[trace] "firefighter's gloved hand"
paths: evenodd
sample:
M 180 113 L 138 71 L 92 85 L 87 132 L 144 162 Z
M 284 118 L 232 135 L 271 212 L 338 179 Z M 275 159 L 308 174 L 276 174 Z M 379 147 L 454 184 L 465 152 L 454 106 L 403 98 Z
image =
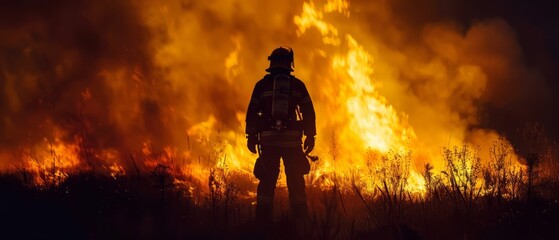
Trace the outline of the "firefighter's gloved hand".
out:
M 258 142 L 257 137 L 256 135 L 248 135 L 247 138 L 247 146 L 250 152 L 255 153 L 257 153 L 257 146 Z
M 315 136 L 307 136 L 304 142 L 304 150 L 305 154 L 309 154 L 314 148 L 315 144 Z

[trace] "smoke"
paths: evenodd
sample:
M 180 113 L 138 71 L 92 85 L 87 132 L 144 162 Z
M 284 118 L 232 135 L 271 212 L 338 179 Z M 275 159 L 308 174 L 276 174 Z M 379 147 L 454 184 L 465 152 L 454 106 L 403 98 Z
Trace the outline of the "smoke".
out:
M 552 94 L 555 88 L 547 75 L 543 72 L 548 60 L 541 60 L 539 64 L 529 64 L 528 56 L 540 54 L 534 45 L 538 45 L 542 49 L 546 49 L 545 43 L 537 41 L 538 37 L 529 35 L 523 28 L 529 26 L 536 31 L 539 27 L 528 18 L 538 19 L 545 18 L 546 11 L 531 12 L 537 4 L 512 4 L 496 1 L 492 2 L 460 1 L 453 2 L 433 0 L 419 2 L 399 1 L 387 3 L 382 1 L 377 5 L 353 1 L 353 8 L 364 9 L 356 14 L 364 26 L 369 21 L 366 36 L 374 36 L 378 40 L 374 45 L 386 46 L 387 51 L 379 54 L 392 67 L 396 66 L 400 81 L 394 86 L 390 85 L 386 87 L 396 89 L 403 85 L 405 89 L 388 98 L 397 105 L 401 96 L 411 94 L 411 98 L 416 97 L 418 101 L 406 102 L 399 107 L 411 115 L 410 122 L 422 113 L 413 114 L 414 109 L 426 105 L 429 109 L 420 109 L 427 114 L 425 121 L 430 122 L 441 117 L 448 118 L 432 125 L 446 126 L 445 124 L 464 126 L 466 135 L 475 135 L 475 129 L 494 130 L 510 139 L 518 150 L 522 151 L 526 144 L 520 133 L 522 129 L 536 122 L 544 123 L 552 132 L 555 127 L 557 100 Z M 429 128 L 425 134 L 436 132 Z M 453 135 L 452 131 L 447 131 L 448 135 Z M 412 125 L 426 126 L 422 123 Z M 471 140 L 473 136 L 464 136 Z M 455 119 L 447 119 L 452 115 Z M 448 129 L 458 129 L 452 126 Z
M 85 1 L 21 1 L 14 3 L 3 3 L 1 32 L 4 37 L 0 42 L 1 54 L 0 84 L 2 92 L 0 134 L 2 165 L 16 164 L 22 150 L 33 152 L 37 146 L 43 146 L 37 155 L 48 155 L 45 147 L 59 141 L 63 143 L 79 142 L 82 148 L 79 158 L 85 158 L 87 151 L 116 150 L 120 156 L 116 159 L 127 159 L 129 154 L 162 152 L 165 147 L 172 146 L 170 152 L 180 157 L 190 146 L 188 134 L 196 134 L 195 139 L 207 141 L 211 139 L 200 137 L 206 133 L 192 131 L 207 122 L 214 122 L 203 131 L 242 132 L 243 112 L 253 84 L 263 76 L 266 62 L 253 59 L 266 59 L 269 50 L 281 43 L 291 42 L 296 35 L 288 28 L 293 28 L 292 17 L 296 10 L 285 4 L 268 5 L 263 3 L 248 4 L 189 1 L 172 1 L 165 3 L 122 1 L 101 3 Z M 259 12 L 263 9 L 281 11 L 272 18 L 264 20 Z M 243 69 L 258 69 L 247 76 Z M 91 157 L 102 158 L 106 155 L 100 154 Z
M 439 151 L 438 147 L 464 142 L 486 144 L 488 139 L 504 134 L 516 141 L 513 133 L 527 121 L 539 121 L 555 100 L 538 68 L 526 65 L 524 52 L 515 29 L 507 20 L 497 17 L 467 18 L 458 5 L 436 1 L 351 1 L 347 10 L 330 9 L 316 16 L 329 24 L 323 30 L 314 27 L 304 30 L 293 19 L 304 11 L 302 1 L 165 1 L 34 1 L 3 3 L 0 12 L 0 89 L 1 93 L 0 110 L 0 161 L 3 168 L 17 159 L 12 153 L 61 138 L 61 142 L 75 142 L 78 138 L 87 150 L 117 150 L 120 159 L 127 159 L 129 154 L 152 153 L 165 150 L 169 154 L 187 158 L 216 150 L 211 141 L 225 140 L 229 147 L 243 147 L 244 112 L 253 86 L 265 73 L 267 55 L 277 46 L 288 45 L 295 49 L 295 74 L 306 83 L 316 105 L 319 133 L 318 152 L 326 153 L 332 133 L 347 123 L 347 116 L 334 115 L 344 106 L 342 77 L 332 70 L 332 59 L 344 56 L 353 47 L 362 48 L 370 54 L 371 80 L 377 92 L 399 117 L 403 125 L 410 125 L 417 138 L 416 145 L 419 156 L 427 161 Z M 233 150 L 237 159 L 253 157 L 244 150 Z M 327 1 L 314 1 L 313 6 L 321 9 Z M 251 162 L 243 160 L 242 168 L 250 169 Z M 345 6 L 337 1 L 328 1 L 331 6 Z M 219 132 L 218 140 L 208 132 Z
M 3 37 L 0 41 L 0 74 L 1 108 L 0 136 L 1 152 L 17 150 L 38 144 L 46 140 L 52 142 L 57 138 L 64 142 L 72 141 L 76 134 L 88 139 L 87 144 L 97 148 L 126 146 L 128 137 L 123 134 L 122 129 L 129 129 L 134 127 L 119 128 L 118 123 L 120 117 L 140 117 L 138 116 L 117 116 L 130 113 L 122 112 L 111 114 L 119 100 L 136 102 L 128 107 L 139 106 L 144 109 L 142 123 L 137 123 L 143 131 L 160 118 L 159 103 L 150 101 L 149 90 L 141 93 L 141 97 L 128 100 L 127 95 L 137 87 L 151 84 L 153 50 L 150 45 L 151 31 L 145 27 L 134 4 L 126 1 L 116 1 L 99 3 L 90 1 L 16 1 L 2 3 L 0 31 Z M 144 77 L 132 78 L 133 74 Z M 156 97 L 156 90 L 151 94 Z M 151 133 L 158 134 L 158 130 Z

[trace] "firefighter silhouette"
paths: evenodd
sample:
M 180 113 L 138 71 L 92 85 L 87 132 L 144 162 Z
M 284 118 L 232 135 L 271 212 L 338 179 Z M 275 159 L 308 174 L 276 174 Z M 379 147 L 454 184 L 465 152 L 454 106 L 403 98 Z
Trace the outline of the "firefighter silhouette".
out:
M 307 216 L 308 209 L 305 188 L 304 175 L 310 171 L 310 165 L 307 159 L 308 154 L 314 149 L 316 132 L 314 108 L 309 94 L 303 82 L 292 75 L 294 64 L 294 58 L 293 49 L 281 47 L 274 50 L 268 58 L 270 65 L 265 76 L 255 85 L 248 108 L 246 118 L 246 132 L 248 149 L 253 153 L 258 152 L 259 156 L 255 164 L 254 173 L 259 182 L 257 189 L 256 217 L 258 222 L 272 222 L 274 193 L 279 172 L 281 158 L 284 164 L 289 194 L 290 208 L 292 215 L 297 218 L 303 218 Z M 302 148 L 302 138 L 305 134 L 304 144 Z

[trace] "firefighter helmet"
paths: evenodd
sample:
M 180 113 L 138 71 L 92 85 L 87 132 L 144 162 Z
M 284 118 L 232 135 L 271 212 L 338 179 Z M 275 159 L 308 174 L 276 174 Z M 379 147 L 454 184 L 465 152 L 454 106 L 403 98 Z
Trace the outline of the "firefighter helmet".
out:
M 291 48 L 281 47 L 272 51 L 271 55 L 267 57 L 270 62 L 270 67 L 265 71 L 270 72 L 274 70 L 287 70 L 291 72 L 295 70 L 293 70 L 294 64 L 294 56 L 293 51 Z

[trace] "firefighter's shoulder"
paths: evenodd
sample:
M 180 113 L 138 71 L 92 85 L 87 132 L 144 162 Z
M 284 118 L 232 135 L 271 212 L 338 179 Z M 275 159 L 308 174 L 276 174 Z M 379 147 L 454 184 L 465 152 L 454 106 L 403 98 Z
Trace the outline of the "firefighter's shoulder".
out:
M 295 86 L 301 88 L 305 88 L 305 85 L 303 81 L 294 76 L 292 78 Z
M 254 86 L 255 91 L 261 90 L 262 86 L 263 88 L 263 83 L 266 78 L 267 77 L 265 77 L 261 78 L 260 80 L 258 80 Z
M 260 85 L 265 81 L 271 77 L 270 74 L 268 74 L 264 76 L 259 80 L 257 81 L 256 85 Z

